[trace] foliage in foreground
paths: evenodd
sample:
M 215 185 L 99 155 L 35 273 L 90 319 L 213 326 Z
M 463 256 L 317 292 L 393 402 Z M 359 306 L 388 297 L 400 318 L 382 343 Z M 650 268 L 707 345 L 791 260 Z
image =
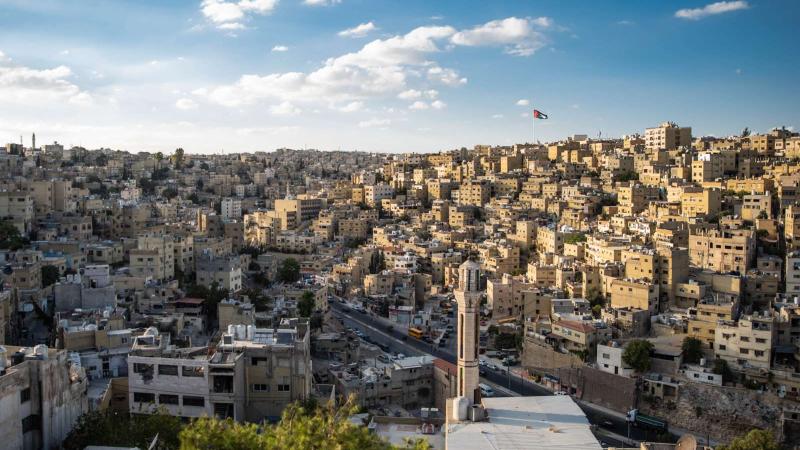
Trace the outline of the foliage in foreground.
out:
M 735 438 L 730 444 L 717 447 L 717 450 L 778 450 L 779 446 L 775 440 L 773 434 L 769 431 L 757 429 L 753 429 L 745 435 Z
M 159 437 L 159 448 L 172 449 L 178 448 L 179 443 L 178 436 L 182 426 L 179 418 L 162 413 L 137 415 L 107 411 L 103 412 L 93 411 L 81 416 L 73 429 L 63 443 L 63 449 L 68 450 L 82 450 L 89 445 L 148 448 L 156 433 Z
M 346 404 L 340 407 L 331 404 L 313 409 L 307 409 L 297 403 L 290 405 L 284 412 L 278 425 L 261 427 L 254 424 L 241 424 L 230 419 L 222 420 L 211 418 L 201 418 L 186 426 L 180 433 L 181 450 L 202 450 L 211 449 L 232 450 L 236 449 L 297 450 L 331 449 L 346 450 L 391 450 L 399 448 L 414 450 L 425 450 L 429 447 L 425 440 L 409 442 L 404 447 L 395 447 L 371 432 L 365 427 L 351 424 L 348 418 L 358 410 L 351 398 Z

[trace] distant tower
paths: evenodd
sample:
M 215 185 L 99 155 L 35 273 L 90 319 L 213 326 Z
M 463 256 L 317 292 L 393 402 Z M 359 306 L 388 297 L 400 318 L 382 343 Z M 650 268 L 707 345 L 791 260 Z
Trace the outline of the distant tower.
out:
M 32 133 L 32 149 L 36 150 L 36 138 L 35 133 Z
M 481 295 L 480 284 L 480 264 L 471 259 L 464 262 L 459 268 L 458 287 L 454 292 L 458 307 L 458 345 L 457 352 L 458 386 L 457 395 L 466 397 L 474 404 L 479 398 L 479 361 L 478 356 L 479 326 L 478 313 Z

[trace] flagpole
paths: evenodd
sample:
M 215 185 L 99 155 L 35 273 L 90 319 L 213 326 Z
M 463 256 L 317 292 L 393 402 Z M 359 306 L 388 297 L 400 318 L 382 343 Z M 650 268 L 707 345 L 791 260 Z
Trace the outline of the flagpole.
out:
M 533 139 L 533 143 L 534 147 L 536 145 L 535 134 L 535 120 L 536 120 L 534 112 L 531 112 L 532 121 Z

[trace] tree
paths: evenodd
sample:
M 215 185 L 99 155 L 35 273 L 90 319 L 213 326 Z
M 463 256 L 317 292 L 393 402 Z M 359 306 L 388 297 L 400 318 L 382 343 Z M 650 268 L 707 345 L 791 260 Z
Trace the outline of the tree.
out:
M 625 363 L 637 372 L 641 373 L 650 369 L 651 362 L 650 359 L 650 354 L 654 347 L 649 341 L 636 339 L 628 343 L 622 357 Z
M 311 402 L 305 405 L 293 403 L 284 410 L 280 423 L 272 425 L 241 424 L 230 419 L 200 418 L 191 423 L 181 431 L 179 437 L 182 450 L 220 449 L 227 450 L 241 449 L 290 450 L 311 450 L 332 448 L 343 449 L 383 450 L 401 449 L 418 450 L 429 449 L 426 439 L 409 441 L 405 446 L 397 447 L 392 445 L 366 427 L 353 424 L 348 419 L 359 410 L 352 397 L 343 405 L 338 406 L 331 402 L 322 407 L 316 406 Z
M 67 450 L 81 450 L 91 445 L 102 446 L 130 447 L 147 448 L 155 436 L 159 435 L 159 448 L 177 449 L 179 445 L 178 435 L 181 429 L 181 423 L 180 418 L 161 412 L 154 414 L 135 414 L 93 411 L 80 417 L 75 426 L 63 443 L 63 448 Z
M 46 265 L 41 268 L 41 273 L 42 287 L 46 287 L 50 286 L 54 284 L 59 280 L 60 274 L 59 270 L 57 267 L 50 265 Z
M 712 370 L 714 374 L 722 375 L 723 382 L 729 382 L 733 380 L 733 373 L 728 364 L 726 360 L 720 359 L 719 358 L 714 360 Z
M 772 433 L 766 430 L 753 429 L 745 435 L 736 438 L 727 445 L 718 446 L 716 450 L 778 450 L 779 447 L 772 434 Z
M 175 170 L 180 170 L 183 164 L 184 160 L 184 150 L 181 148 L 177 148 L 179 149 L 176 149 L 172 157 L 173 162 Z
M 683 356 L 685 361 L 691 363 L 698 363 L 703 356 L 702 346 L 702 342 L 698 339 L 693 337 L 685 337 L 682 343 L 682 348 Z
M 2 220 L 4 221 L 0 221 L 0 249 L 18 250 L 28 244 L 28 241 L 21 236 L 16 226 L 9 221 Z
M 298 261 L 293 258 L 287 258 L 282 261 L 279 266 L 277 272 L 277 279 L 282 282 L 291 283 L 298 281 L 300 278 L 300 267 Z
M 741 133 L 741 137 L 746 137 L 750 136 L 751 133 L 748 127 L 745 127 Z
M 314 293 L 310 291 L 305 291 L 302 295 L 297 307 L 298 312 L 298 316 L 306 318 L 310 317 L 314 309 L 315 304 L 315 300 Z
M 167 188 L 162 192 L 162 196 L 170 200 L 178 196 L 179 194 L 177 190 L 173 188 Z

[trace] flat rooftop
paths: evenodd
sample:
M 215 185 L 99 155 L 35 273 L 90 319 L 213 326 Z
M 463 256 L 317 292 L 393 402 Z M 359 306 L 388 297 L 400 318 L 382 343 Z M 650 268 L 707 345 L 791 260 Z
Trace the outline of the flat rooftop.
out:
M 446 446 L 451 449 L 468 450 L 516 450 L 573 449 L 601 450 L 601 446 L 591 431 L 589 423 L 584 413 L 569 396 L 534 396 L 525 397 L 484 398 L 482 403 L 486 410 L 488 420 L 480 422 L 464 422 L 447 425 Z

